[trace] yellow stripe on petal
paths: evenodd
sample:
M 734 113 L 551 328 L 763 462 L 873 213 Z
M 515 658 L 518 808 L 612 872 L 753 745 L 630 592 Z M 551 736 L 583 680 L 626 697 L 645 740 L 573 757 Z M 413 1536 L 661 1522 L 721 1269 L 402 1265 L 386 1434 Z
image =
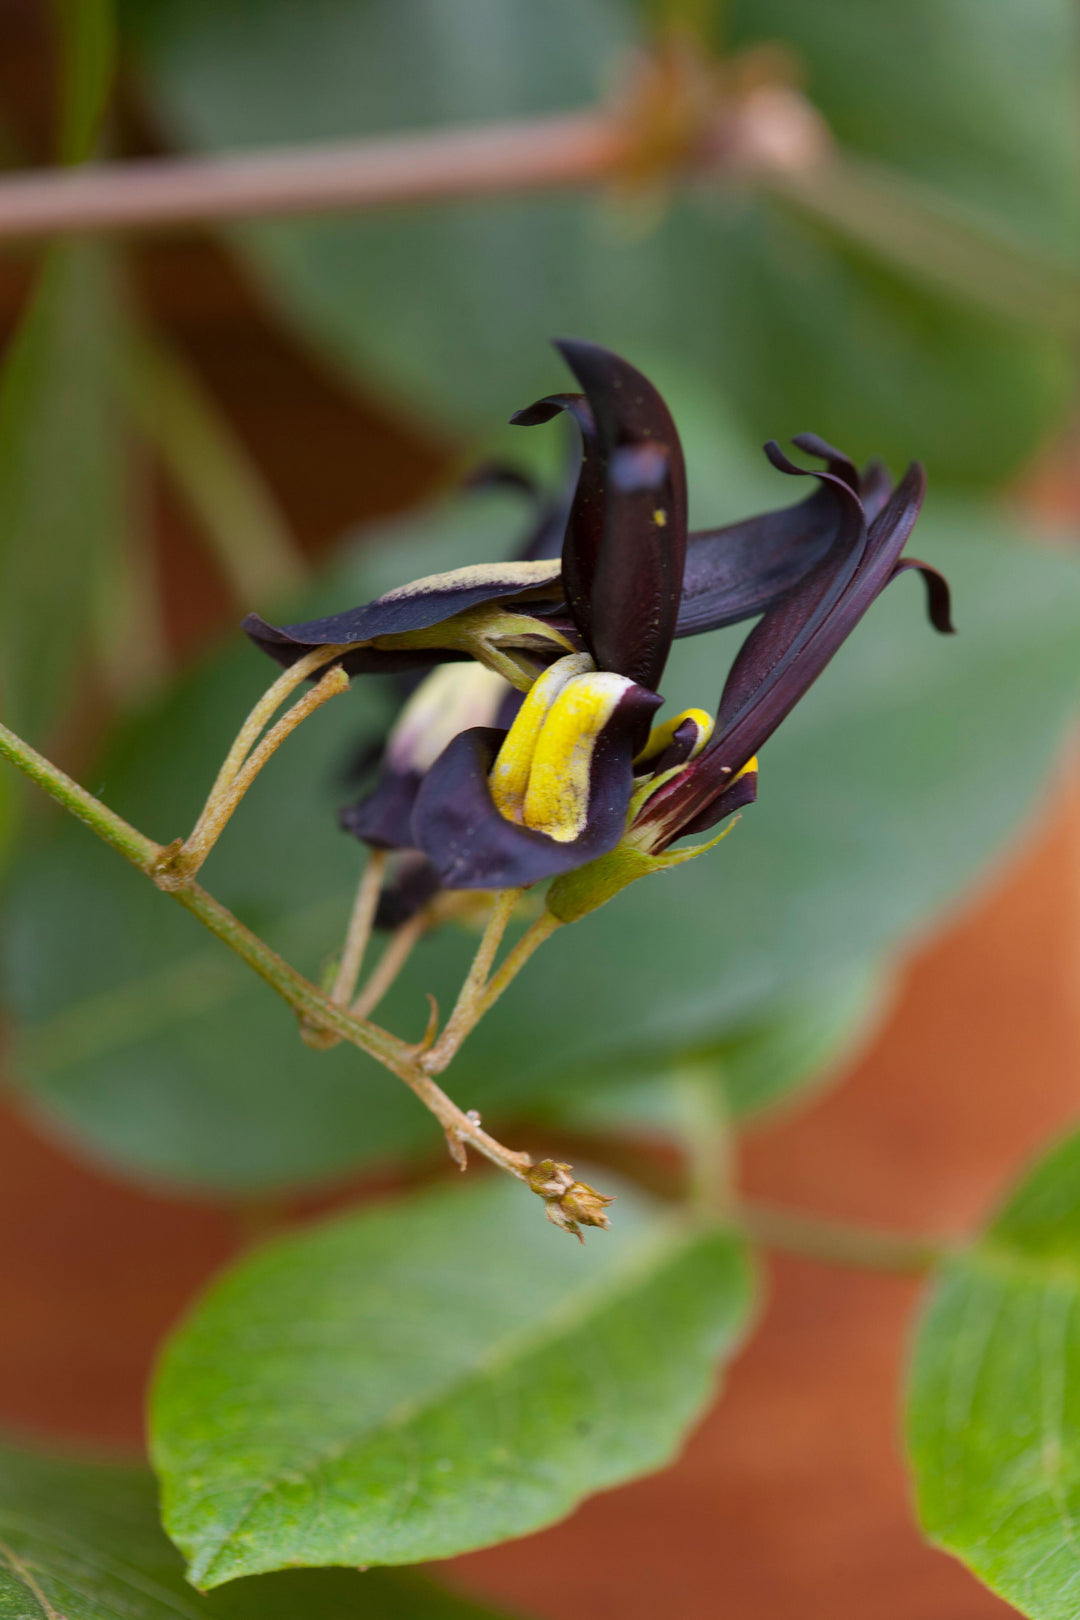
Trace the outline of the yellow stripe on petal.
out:
M 496 807 L 506 819 L 519 822 L 524 821 L 524 807 L 536 745 L 545 721 L 554 704 L 569 682 L 594 670 L 593 660 L 586 654 L 571 654 L 554 662 L 530 687 L 500 749 L 489 778 L 492 797 Z
M 606 672 L 579 675 L 563 688 L 548 712 L 536 741 L 523 809 L 525 825 L 560 842 L 571 842 L 584 832 L 588 814 L 591 765 L 597 739 L 624 695 L 635 684 L 629 678 Z
M 652 728 L 646 745 L 633 762 L 636 768 L 658 757 L 672 742 L 676 730 L 688 720 L 693 721 L 698 729 L 698 736 L 687 759 L 692 759 L 699 753 L 709 739 L 714 728 L 714 722 L 707 712 L 697 708 L 691 708 L 683 711 L 666 721 Z

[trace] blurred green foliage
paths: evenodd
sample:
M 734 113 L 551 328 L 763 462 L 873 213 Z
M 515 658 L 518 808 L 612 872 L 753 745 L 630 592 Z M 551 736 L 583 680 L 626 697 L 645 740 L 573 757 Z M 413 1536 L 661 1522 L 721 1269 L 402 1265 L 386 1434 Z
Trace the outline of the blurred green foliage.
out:
M 553 334 L 584 335 L 636 356 L 643 346 L 669 352 L 735 404 L 754 433 L 783 437 L 811 427 L 860 456 L 921 457 L 938 479 L 1003 480 L 1022 462 L 1068 402 L 1071 372 L 1059 340 L 981 313 L 974 303 L 938 294 L 786 208 L 745 191 L 700 186 L 672 203 L 661 219 L 589 196 L 487 201 L 353 219 L 245 225 L 232 235 L 282 314 L 367 386 L 378 385 L 387 399 L 463 434 L 484 428 L 545 388 L 544 342 Z M 374 0 L 355 6 L 328 0 L 141 0 L 124 11 L 157 113 L 179 142 L 210 151 L 526 116 L 588 103 L 644 34 L 641 12 L 625 0 L 457 0 Z M 889 160 L 900 174 L 936 182 L 963 217 L 971 208 L 1053 250 L 1076 249 L 1075 18 L 1066 0 L 923 0 L 911 5 L 749 0 L 733 9 L 734 44 L 780 43 L 805 72 L 811 96 L 852 152 Z M 1017 72 L 1039 95 L 1016 95 Z

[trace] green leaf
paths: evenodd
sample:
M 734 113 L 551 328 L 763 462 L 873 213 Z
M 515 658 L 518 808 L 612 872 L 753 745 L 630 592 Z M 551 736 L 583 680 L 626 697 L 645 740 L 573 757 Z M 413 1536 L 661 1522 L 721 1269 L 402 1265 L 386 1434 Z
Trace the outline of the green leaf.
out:
M 678 1095 L 681 1078 L 689 1071 L 698 1083 L 714 1085 L 722 1112 L 736 1120 L 751 1119 L 796 1097 L 815 1092 L 845 1068 L 878 1027 L 892 1000 L 892 974 L 882 966 L 862 964 L 830 980 L 807 983 L 789 1001 L 770 1010 L 768 1017 L 737 1024 L 714 1045 L 684 1056 L 682 1070 L 641 1076 L 625 1084 L 586 1088 L 577 1083 L 563 1098 L 551 1096 L 546 1105 L 575 1126 L 612 1130 L 657 1130 L 678 1136 L 685 1133 L 685 1112 Z
M 498 1620 L 491 1612 L 454 1597 L 415 1576 L 381 1572 L 365 1575 L 346 1570 L 298 1571 L 263 1577 L 208 1597 L 195 1593 L 185 1580 L 181 1560 L 159 1527 L 155 1483 L 146 1470 L 56 1459 L 3 1447 L 0 1451 L 0 1617 L 4 1620 L 247 1620 Z
M 104 245 L 84 241 L 51 250 L 29 307 L 7 353 L 0 383 L 0 689 L 5 720 L 33 741 L 41 741 L 58 721 L 89 656 L 98 603 L 98 583 L 114 555 L 124 525 L 124 463 L 112 376 L 120 319 L 115 260 Z
M 585 1496 L 665 1465 L 714 1392 L 717 1368 L 745 1326 L 751 1294 L 748 1262 L 731 1234 L 693 1224 L 623 1190 L 611 1230 L 580 1248 L 546 1223 L 536 1199 L 517 1182 L 492 1178 L 464 1188 L 457 1185 L 303 1230 L 240 1262 L 214 1287 L 166 1349 L 152 1398 L 152 1453 L 163 1484 L 165 1525 L 190 1560 L 191 1579 L 203 1586 L 286 1565 L 406 1563 L 446 1556 L 533 1531 L 564 1516 Z
M 92 157 L 112 87 L 116 62 L 116 17 L 112 0 L 52 0 L 52 8 L 59 37 L 61 63 L 60 116 L 58 147 L 61 163 L 78 164 Z
M 1074 1620 L 1080 1574 L 1080 1136 L 1072 1136 L 1029 1174 L 981 1239 L 942 1269 L 919 1332 L 908 1408 L 909 1446 L 917 1484 L 920 1518 L 930 1538 L 959 1557 L 994 1590 L 1034 1620 Z
M 488 200 L 359 217 L 243 226 L 231 236 L 281 308 L 331 358 L 406 406 L 429 413 L 453 430 L 483 429 L 562 380 L 545 347 L 551 334 L 575 331 L 634 354 L 658 348 L 731 395 L 754 430 L 781 437 L 811 426 L 860 455 L 921 456 L 935 473 L 964 480 L 1007 477 L 1067 405 L 1072 376 L 1063 346 L 1030 330 L 1031 304 L 1016 329 L 958 296 L 942 296 L 780 205 L 720 186 L 694 188 L 651 230 L 598 195 Z M 459 0 L 452 8 L 423 0 L 297 6 L 294 0 L 142 0 L 125 8 L 157 108 L 182 142 L 213 151 L 532 116 L 591 103 L 642 35 L 636 7 L 607 0 Z M 997 0 L 990 20 L 977 0 L 918 0 L 911 5 L 865 4 L 855 20 L 850 0 L 775 0 L 735 7 L 735 43 L 779 42 L 791 46 L 825 114 L 854 152 L 896 164 L 904 176 L 938 184 L 964 221 L 972 212 L 1060 254 L 1076 253 L 1075 22 L 1068 0 Z M 1017 97 L 1017 62 L 1039 96 Z
M 666 1069 L 766 1026 L 799 1002 L 816 1017 L 843 985 L 903 943 L 967 890 L 1033 809 L 1075 714 L 1080 683 L 1080 561 L 1071 550 L 1019 543 L 1008 520 L 981 506 L 933 503 L 919 527 L 917 550 L 952 576 L 961 634 L 937 639 L 926 626 L 914 580 L 893 585 L 762 755 L 761 796 L 718 850 L 684 870 L 637 886 L 549 943 L 462 1049 L 450 1078 L 455 1098 L 491 1117 L 535 1107 L 567 1091 Z M 348 1047 L 317 1055 L 299 1042 L 290 1012 L 201 928 L 76 824 L 54 822 L 51 835 L 23 862 L 8 899 L 3 955 L 6 997 L 23 1024 L 10 1063 L 36 1109 L 95 1154 L 144 1177 L 239 1191 L 300 1183 L 394 1154 L 442 1146 L 432 1122 L 404 1086 Z M 359 849 L 334 826 L 344 760 L 384 723 L 386 693 L 361 680 L 300 728 L 258 781 L 206 868 L 206 885 L 311 976 L 340 945 L 359 866 Z M 233 734 L 271 672 L 252 650 L 239 646 L 198 673 L 122 735 L 87 783 L 142 830 L 164 842 L 188 828 Z M 311 607 L 320 612 L 422 573 L 508 552 L 523 521 L 520 505 L 495 496 L 465 500 L 391 531 L 382 555 L 363 556 Z M 476 938 L 451 928 L 425 942 L 379 1017 L 408 1038 L 422 1035 L 429 991 L 450 1008 Z M 728 500 L 698 507 L 697 521 L 731 518 L 760 504 L 759 476 L 718 421 L 705 433 L 688 420 L 694 491 L 709 483 L 700 443 L 730 472 Z M 714 706 L 738 630 L 681 644 L 664 685 L 669 704 Z M 744 1108 L 764 1103 L 773 1084 L 760 1076 L 741 1085 Z

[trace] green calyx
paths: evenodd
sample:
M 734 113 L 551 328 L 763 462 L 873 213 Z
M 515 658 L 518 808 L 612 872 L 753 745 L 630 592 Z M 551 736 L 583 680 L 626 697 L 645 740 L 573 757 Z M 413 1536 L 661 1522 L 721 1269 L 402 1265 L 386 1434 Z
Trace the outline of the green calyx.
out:
M 604 905 L 627 886 L 641 878 L 679 866 L 714 848 L 735 827 L 734 819 L 708 842 L 672 852 L 655 854 L 637 844 L 632 831 L 610 852 L 555 879 L 546 896 L 546 908 L 562 923 L 573 922 Z

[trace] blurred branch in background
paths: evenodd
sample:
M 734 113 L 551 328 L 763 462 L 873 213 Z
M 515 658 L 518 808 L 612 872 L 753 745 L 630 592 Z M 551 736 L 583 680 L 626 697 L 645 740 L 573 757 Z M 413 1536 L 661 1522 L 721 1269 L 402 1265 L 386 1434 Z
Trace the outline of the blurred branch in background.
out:
M 619 191 L 716 184 L 755 189 L 803 212 L 877 256 L 994 313 L 1075 337 L 1080 330 L 1080 273 L 1040 254 L 996 225 L 960 209 L 950 195 L 836 147 L 819 113 L 764 52 L 726 65 L 723 74 L 678 43 L 652 57 L 636 57 L 616 98 L 597 108 L 536 118 L 205 158 L 157 158 L 22 174 L 0 179 L 0 239 L 51 238 L 81 233 L 161 231 L 240 219 L 369 210 L 573 188 L 612 187 Z
M 194 369 L 163 339 L 143 333 L 130 343 L 125 379 L 133 421 L 155 451 L 176 486 L 197 517 L 236 599 L 242 601 L 275 599 L 298 585 L 304 576 L 304 563 L 286 522 L 256 464 Z

